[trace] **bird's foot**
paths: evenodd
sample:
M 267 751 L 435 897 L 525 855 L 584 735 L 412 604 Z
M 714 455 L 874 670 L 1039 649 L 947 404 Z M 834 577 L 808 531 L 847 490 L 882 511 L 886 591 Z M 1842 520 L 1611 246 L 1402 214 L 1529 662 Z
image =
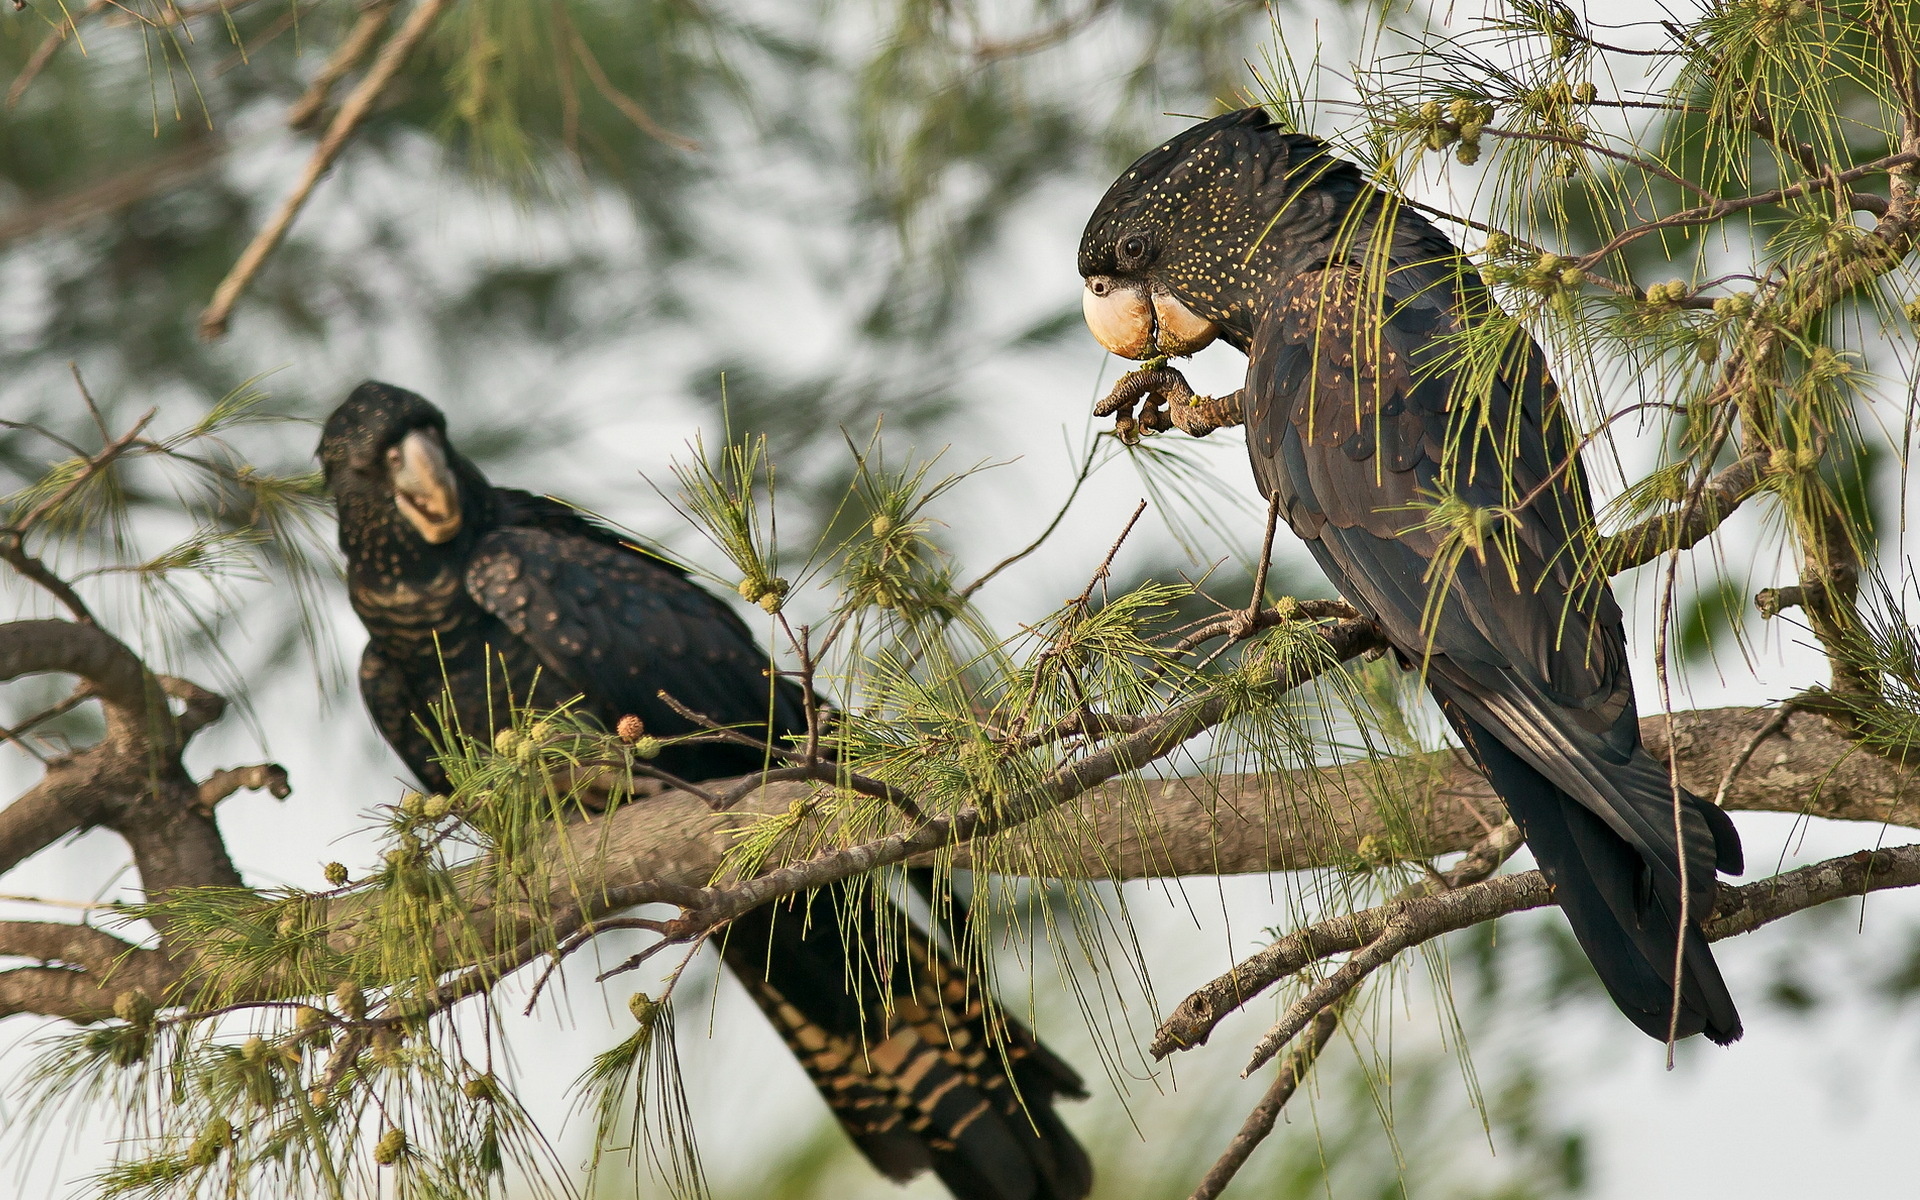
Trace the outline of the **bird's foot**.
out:
M 1203 437 L 1220 428 L 1244 423 L 1240 392 L 1221 397 L 1197 396 L 1178 369 L 1167 366 L 1162 358 L 1123 376 L 1094 410 L 1094 416 L 1116 415 L 1116 433 L 1125 444 L 1136 444 L 1143 434 L 1178 428 L 1192 436 Z

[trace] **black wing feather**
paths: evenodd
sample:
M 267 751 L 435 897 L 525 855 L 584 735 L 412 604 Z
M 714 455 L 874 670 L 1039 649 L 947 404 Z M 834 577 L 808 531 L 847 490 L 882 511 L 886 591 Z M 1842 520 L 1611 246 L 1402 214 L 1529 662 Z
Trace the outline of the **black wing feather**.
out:
M 435 761 L 436 749 L 421 722 L 430 720 L 431 707 L 427 699 L 417 693 L 407 673 L 387 661 L 371 642 L 363 651 L 359 673 L 359 683 L 363 700 L 377 729 L 418 779 L 431 788 L 442 791 L 446 786 L 445 774 Z
M 659 698 L 663 690 L 687 708 L 717 723 L 790 734 L 804 728 L 804 713 L 795 688 L 769 679 L 767 659 L 736 614 L 673 568 L 620 543 L 565 528 L 511 526 L 493 531 L 478 543 L 465 575 L 471 597 L 539 655 L 543 668 L 585 699 L 591 713 L 609 726 L 628 713 L 639 717 L 652 735 L 665 736 L 695 732 L 695 727 Z M 748 772 L 760 764 L 731 748 L 711 745 L 683 750 L 681 758 L 740 760 L 731 769 Z M 729 773 L 726 765 L 680 763 L 697 778 Z
M 1415 662 L 1522 825 L 1540 863 L 1561 890 L 1568 915 L 1617 1001 L 1644 1028 L 1663 1037 L 1681 883 L 1668 774 L 1640 745 L 1621 614 L 1605 582 L 1580 572 L 1588 501 L 1540 351 L 1521 331 L 1493 368 L 1464 380 L 1448 340 L 1460 333 L 1463 290 L 1430 242 L 1396 248 L 1396 261 L 1418 262 L 1381 281 L 1342 263 L 1293 278 L 1275 296 L 1252 347 L 1248 386 L 1249 444 L 1256 476 L 1345 597 L 1376 621 L 1407 660 Z M 1710 910 L 1717 868 L 1739 869 L 1738 839 L 1723 813 L 1683 792 L 1687 885 L 1694 915 Z M 1681 1030 L 1729 1040 L 1739 1034 L 1739 1019 L 1703 940 L 1691 931 Z M 1446 530 L 1422 526 L 1423 517 L 1447 494 L 1479 509 L 1506 509 L 1479 553 L 1448 545 Z

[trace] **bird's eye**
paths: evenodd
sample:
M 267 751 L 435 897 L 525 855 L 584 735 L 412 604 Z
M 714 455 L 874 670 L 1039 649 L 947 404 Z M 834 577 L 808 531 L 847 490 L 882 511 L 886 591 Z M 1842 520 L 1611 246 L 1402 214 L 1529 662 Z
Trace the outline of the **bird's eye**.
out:
M 1142 235 L 1132 235 L 1122 241 L 1119 248 L 1122 257 L 1129 260 L 1139 260 L 1146 255 L 1148 247 L 1147 241 Z

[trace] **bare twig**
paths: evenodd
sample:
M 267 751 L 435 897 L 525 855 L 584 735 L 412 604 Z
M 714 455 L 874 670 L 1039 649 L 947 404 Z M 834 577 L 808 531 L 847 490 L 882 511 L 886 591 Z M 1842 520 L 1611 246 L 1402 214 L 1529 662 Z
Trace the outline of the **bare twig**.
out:
M 110 5 L 114 0 L 91 0 L 79 14 L 66 13 L 65 18 L 36 48 L 8 90 L 4 106 L 9 111 L 16 107 L 26 90 L 51 61 L 59 49 L 71 38 L 77 36 L 79 21 L 96 14 Z
M 662 782 L 678 790 L 684 791 L 697 797 L 715 811 L 723 811 L 727 805 L 723 798 L 694 783 L 674 774 L 644 763 L 635 762 L 628 764 L 629 769 L 636 774 Z
M 220 283 L 200 321 L 200 335 L 210 341 L 225 335 L 235 303 L 285 236 L 311 194 L 413 52 L 453 0 L 420 0 L 397 32 L 382 47 L 371 68 L 344 101 L 295 186 Z
M 12 741 L 29 753 L 41 758 L 39 751 L 24 739 L 24 735 L 39 725 L 63 715 L 93 697 L 93 692 L 87 684 L 83 683 L 64 699 L 38 713 L 29 716 L 13 727 L 0 726 L 0 741 Z
M 690 945 L 689 959 L 693 949 L 723 929 L 727 922 L 720 922 L 709 928 L 693 933 L 678 932 L 673 924 L 666 926 L 667 934 L 662 940 L 631 956 L 620 964 L 595 976 L 595 983 L 602 983 L 613 977 L 636 969 L 668 946 L 685 942 Z
M 667 130 L 658 124 L 645 109 L 613 84 L 583 36 L 570 26 L 573 49 L 588 77 L 601 96 L 616 108 L 646 135 L 672 148 L 687 152 L 698 152 L 701 148 L 699 143 Z
M 1662 179 L 1709 202 L 1716 202 L 1717 198 L 1711 191 L 1647 158 L 1614 150 L 1585 139 L 1575 138 L 1560 134 L 1518 130 L 1489 126 L 1483 129 L 1485 135 L 1511 140 L 1531 141 L 1566 146 L 1585 150 L 1621 162 Z
M 361 5 L 360 14 L 339 45 L 311 82 L 307 90 L 288 110 L 286 122 L 291 129 L 304 130 L 316 121 L 330 96 L 334 86 L 360 64 L 373 49 L 386 27 L 396 0 L 371 0 Z
M 1655 515 L 1601 540 L 1598 557 L 1608 575 L 1646 564 L 1672 551 L 1689 549 L 1712 533 L 1755 490 L 1768 466 L 1765 456 L 1749 453 L 1710 477 L 1701 488 L 1692 489 L 1682 511 Z
M 1334 973 L 1308 990 L 1254 1045 L 1248 1064 L 1241 1073 L 1243 1078 L 1250 1076 L 1320 1014 L 1350 996 L 1372 972 L 1387 964 L 1403 950 L 1423 939 L 1419 929 L 1405 911 L 1391 916 L 1374 939 L 1356 950 Z
M 1352 1001 L 1364 979 L 1413 943 L 1417 933 L 1402 914 L 1390 919 L 1381 933 L 1327 978 L 1294 1003 L 1256 1045 L 1248 1066 L 1242 1071 L 1243 1078 L 1251 1075 L 1302 1029 L 1323 1019 L 1336 1019 Z M 1488 878 L 1524 841 L 1516 824 L 1510 820 L 1495 828 L 1445 875 L 1436 873 L 1402 891 L 1399 901 L 1450 892 Z M 1306 1053 L 1310 1063 L 1325 1040 L 1322 1036 Z
M 1248 605 L 1243 618 L 1250 624 L 1256 619 L 1263 608 L 1266 588 L 1281 502 L 1281 494 L 1277 489 L 1270 498 L 1262 543 L 1262 548 L 1253 581 Z
M 1407 948 L 1447 933 L 1512 913 L 1552 904 L 1552 890 L 1538 870 L 1500 877 L 1420 899 L 1397 900 L 1375 908 L 1318 922 L 1270 945 L 1185 998 L 1156 1033 L 1150 1048 L 1157 1058 L 1204 1043 L 1218 1022 L 1279 980 L 1325 958 L 1375 945 L 1397 924 L 1393 937 Z M 1920 844 L 1845 855 L 1740 887 L 1721 887 L 1712 919 L 1703 928 L 1709 941 L 1742 934 L 1806 908 L 1871 891 L 1920 885 Z
M 1677 739 L 1673 737 L 1673 723 L 1669 651 L 1669 636 L 1682 547 L 1675 545 L 1667 553 L 1661 588 L 1656 635 L 1655 662 L 1661 705 L 1668 728 L 1667 774 L 1673 827 L 1675 838 L 1673 868 L 1680 887 L 1673 956 L 1668 1029 L 1666 1038 L 1667 1070 L 1674 1069 L 1680 1017 L 1683 1008 L 1684 970 L 1688 936 L 1696 921 L 1692 910 L 1694 885 L 1689 876 L 1685 817 L 1689 798 L 1679 781 Z M 1706 466 L 1715 461 L 1731 435 L 1736 407 L 1724 404 L 1716 415 L 1714 430 L 1699 461 Z M 1703 466 L 1687 492 L 1684 505 L 1676 517 L 1676 524 L 1684 530 L 1700 512 L 1703 498 L 1711 482 Z
M 819 653 L 811 644 L 811 627 L 803 623 L 796 633 L 789 624 L 786 614 L 782 611 L 777 618 L 798 656 L 800 665 L 799 676 L 806 734 L 802 761 L 809 764 L 820 761 L 821 742 L 827 715 L 816 687 Z
M 284 799 L 292 793 L 286 769 L 277 764 L 269 763 L 243 767 L 216 770 L 199 784 L 197 795 L 199 807 L 206 813 L 212 813 L 218 804 L 241 790 L 265 790 L 276 799 Z
M 984 64 L 1008 58 L 1023 56 L 1047 49 L 1068 39 L 1094 21 L 1112 5 L 1113 0 L 1090 0 L 1079 12 L 1065 15 L 1046 26 L 1027 34 L 1007 39 L 978 41 L 971 47 L 971 55 L 976 63 Z
M 1891 173 L 1920 161 L 1920 151 L 1902 150 L 1845 170 L 1836 170 L 1823 177 L 1747 196 L 1717 201 L 1643 222 L 1617 234 L 1597 249 L 1574 259 L 1574 263 L 1583 267 L 1597 263 L 1635 241 L 1664 229 L 1687 227 L 1713 223 L 1735 213 L 1758 207 L 1778 204 L 1820 191 L 1838 191 L 1849 195 L 1845 185 L 1864 178 Z
M 1182 637 L 1173 648 L 1174 654 L 1185 654 L 1216 637 L 1231 635 L 1240 638 L 1290 620 L 1358 620 L 1360 615 L 1344 601 L 1311 599 L 1303 600 L 1288 597 L 1274 606 L 1250 615 L 1243 612 L 1205 624 Z
M 735 727 L 724 725 L 689 708 L 663 689 L 656 696 L 678 715 L 707 732 L 703 735 L 697 735 L 682 740 L 694 741 L 701 740 L 722 741 L 740 745 L 779 758 L 805 764 L 805 754 L 773 745 L 765 740 L 750 735 Z
M 913 821 L 924 822 L 927 816 L 910 794 L 885 782 L 845 769 L 832 762 L 816 761 L 795 766 L 773 769 L 748 777 L 718 799 L 719 810 L 725 811 L 768 784 L 795 781 L 812 781 L 830 784 L 885 801 Z
M 1233 1140 L 1192 1193 L 1190 1200 L 1213 1200 L 1221 1194 L 1255 1150 L 1271 1132 L 1281 1111 L 1297 1090 L 1338 1027 L 1344 1004 L 1337 1004 L 1321 1011 L 1314 1017 L 1309 1037 L 1290 1051 L 1269 1088 L 1248 1116 Z
M 94 619 L 88 607 L 68 582 L 53 572 L 36 556 L 25 550 L 25 537 L 38 523 L 57 510 L 131 448 L 140 443 L 142 433 L 158 412 L 151 409 L 124 434 L 110 442 L 87 460 L 85 466 L 68 482 L 36 504 L 22 516 L 0 529 L 0 561 L 5 561 L 24 577 L 51 593 L 79 621 L 92 625 Z
M 1083 710 L 1068 715 L 1045 729 L 1037 730 L 1019 737 L 1006 739 L 1003 743 L 1009 751 L 1020 753 L 1074 737 L 1100 737 L 1135 733 L 1146 726 L 1149 718 L 1124 714 L 1104 713 Z
M 1094 590 L 1103 581 L 1110 577 L 1112 564 L 1118 553 L 1147 507 L 1147 501 L 1142 499 L 1096 569 L 1083 592 L 1070 602 L 1070 606 L 1084 612 L 1090 604 Z
M 607 918 L 589 922 L 559 945 L 531 989 L 521 1013 L 523 1017 L 531 1015 L 548 983 L 568 957 L 603 933 L 626 929 L 636 929 L 664 935 L 668 931 L 664 922 L 638 917 Z
M 968 600 L 983 587 L 1002 572 L 1027 558 L 1040 549 L 1058 528 L 1068 514 L 1075 499 L 1092 473 L 1094 455 L 1091 449 L 1083 459 L 1073 485 L 1065 499 L 1048 524 L 1035 539 L 1026 546 L 1004 558 L 958 592 L 957 597 L 962 602 Z

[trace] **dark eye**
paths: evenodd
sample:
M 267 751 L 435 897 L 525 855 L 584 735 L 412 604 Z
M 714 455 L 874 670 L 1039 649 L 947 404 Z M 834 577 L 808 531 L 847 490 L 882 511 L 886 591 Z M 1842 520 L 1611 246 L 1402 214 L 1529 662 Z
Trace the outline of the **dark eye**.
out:
M 1120 244 L 1119 249 L 1122 258 L 1137 261 L 1146 255 L 1148 248 L 1147 238 L 1136 234 L 1125 238 Z

